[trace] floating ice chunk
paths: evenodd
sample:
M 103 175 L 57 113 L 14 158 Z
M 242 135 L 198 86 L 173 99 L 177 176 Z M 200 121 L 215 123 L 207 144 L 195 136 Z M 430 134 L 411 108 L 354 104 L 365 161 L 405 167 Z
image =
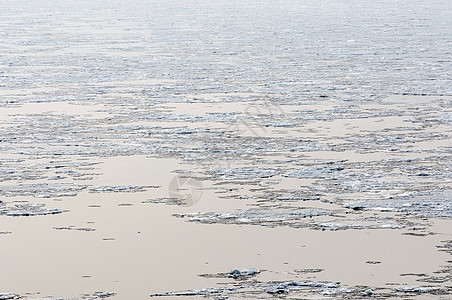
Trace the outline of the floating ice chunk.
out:
M 15 294 L 11 293 L 0 293 L 0 300 L 18 299 L 19 299 L 19 296 Z
M 222 214 L 217 217 L 220 219 L 235 219 L 236 217 L 236 215 L 227 213 L 223 214 Z
M 266 290 L 267 293 L 272 294 L 287 294 L 288 292 L 288 285 L 284 283 L 281 283 Z
M 442 122 L 452 122 L 452 113 L 449 113 L 445 114 L 437 118 L 437 120 L 441 121 Z
M 277 175 L 277 171 L 274 169 L 252 168 L 236 168 L 238 169 L 226 170 L 221 170 L 217 171 L 217 174 L 229 179 L 246 179 L 265 178 L 269 178 L 274 176 Z
M 239 218 L 237 221 L 237 222 L 242 223 L 248 223 L 251 221 L 249 219 L 245 218 Z
M 245 223 L 249 224 L 266 226 L 279 225 L 285 225 L 297 227 L 306 227 L 308 222 L 303 219 L 315 217 L 331 215 L 335 212 L 327 210 L 290 207 L 288 208 L 275 208 L 271 209 L 261 208 L 246 210 L 245 211 L 239 210 L 230 213 L 202 212 L 187 214 L 174 214 L 178 217 L 188 217 L 189 222 L 210 223 L 237 224 L 241 224 Z
M 176 292 L 168 292 L 162 293 L 150 294 L 150 298 L 151 297 L 178 296 L 191 296 L 204 295 L 217 294 L 221 293 L 225 291 L 225 289 L 221 288 L 209 288 L 205 289 L 196 289 L 184 291 Z
M 274 294 L 285 294 L 292 290 L 297 290 L 297 289 L 309 287 L 310 288 L 317 288 L 317 291 L 322 293 L 326 290 L 323 289 L 335 289 L 339 287 L 339 283 L 335 282 L 328 282 L 308 281 L 304 281 L 300 282 L 294 281 L 287 282 L 271 285 L 266 291 L 267 293 Z
M 381 212 L 389 212 L 394 210 L 394 208 L 388 207 L 373 207 L 373 210 L 377 210 Z
M 0 194 L 10 197 L 17 196 L 33 196 L 36 198 L 49 198 L 54 197 L 73 196 L 77 195 L 77 192 L 84 189 L 84 186 L 80 186 L 76 184 L 70 183 L 49 183 L 45 184 L 24 184 L 13 186 L 5 186 L 0 190 Z
M 419 287 L 405 286 L 401 286 L 403 287 L 398 287 L 397 286 L 396 291 L 400 292 L 411 293 L 429 293 L 434 292 L 440 290 L 440 288 L 438 287 Z
M 235 269 L 231 270 L 228 274 L 228 277 L 231 277 L 235 279 L 246 277 L 251 277 L 256 275 L 260 273 L 261 271 L 255 268 L 251 268 L 249 269 L 242 269 L 244 270 Z
M 145 191 L 145 188 L 156 188 L 156 186 L 140 186 L 129 185 L 125 186 L 104 186 L 92 187 L 88 190 L 93 193 L 96 192 L 140 192 Z
M 46 179 L 50 180 L 59 180 L 67 178 L 64 176 L 58 175 L 56 176 L 51 176 Z
M 117 294 L 114 292 L 104 291 L 102 292 L 98 292 L 94 293 L 95 298 L 96 297 L 105 298 L 114 296 Z
M 0 215 L 15 216 L 30 216 L 58 214 L 65 212 L 65 210 L 59 209 L 47 209 L 44 204 L 17 204 L 11 207 L 3 206 L 0 209 Z
M 288 177 L 296 178 L 300 179 L 319 178 L 324 179 L 322 178 L 327 178 L 331 177 L 333 173 L 344 170 L 344 167 L 340 166 L 332 167 L 334 166 L 328 165 L 315 165 L 313 166 L 308 166 L 304 167 L 301 169 L 287 173 L 283 176 Z
M 226 273 L 222 272 L 214 274 L 202 274 L 198 276 L 209 278 L 232 278 L 238 280 L 244 280 L 255 276 L 261 272 L 261 270 L 255 268 L 251 268 L 249 269 L 245 269 L 241 270 L 237 269 L 234 269 Z
M 56 230 L 67 230 L 84 231 L 88 231 L 86 232 L 92 231 L 96 231 L 96 229 L 92 228 L 84 227 L 78 228 L 71 226 L 67 226 L 63 227 L 52 227 Z
M 183 205 L 184 203 L 178 198 L 156 198 L 154 199 L 149 199 L 142 202 L 145 203 L 163 204 L 172 205 Z

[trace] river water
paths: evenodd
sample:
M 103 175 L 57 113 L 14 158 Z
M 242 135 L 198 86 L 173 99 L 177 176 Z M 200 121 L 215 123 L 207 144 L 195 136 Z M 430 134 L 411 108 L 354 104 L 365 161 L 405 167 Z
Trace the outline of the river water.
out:
M 146 299 L 150 297 L 231 299 L 270 298 L 280 295 L 289 298 L 372 298 L 447 299 L 451 297 L 452 205 L 452 138 L 452 7 L 449 1 L 231 1 L 49 1 L 4 1 L 0 5 L 0 299 L 50 299 Z

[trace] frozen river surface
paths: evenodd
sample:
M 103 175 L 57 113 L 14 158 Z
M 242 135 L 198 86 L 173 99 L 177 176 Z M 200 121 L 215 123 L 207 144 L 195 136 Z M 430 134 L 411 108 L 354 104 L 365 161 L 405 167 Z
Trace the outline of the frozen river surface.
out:
M 107 1 L 4 1 L 0 5 L 0 299 L 139 299 L 158 298 L 265 299 L 269 298 L 388 299 L 450 299 L 452 295 L 452 8 L 450 1 Z

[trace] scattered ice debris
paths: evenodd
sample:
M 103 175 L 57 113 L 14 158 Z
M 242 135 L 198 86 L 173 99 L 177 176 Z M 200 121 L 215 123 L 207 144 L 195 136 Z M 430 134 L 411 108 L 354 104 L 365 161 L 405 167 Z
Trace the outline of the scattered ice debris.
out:
M 245 281 L 241 284 L 228 287 L 197 289 L 175 292 L 156 293 L 149 296 L 152 297 L 161 297 L 166 296 L 170 297 L 175 296 L 198 296 L 198 295 L 207 297 L 218 296 L 230 296 L 239 295 L 242 297 L 246 297 L 259 295 L 261 297 L 265 298 L 265 294 L 273 295 L 295 293 L 299 291 L 317 294 L 332 293 L 333 291 L 336 293 L 342 292 L 339 289 L 339 283 L 333 282 L 307 281 L 298 281 L 276 282 L 262 283 L 255 281 Z
M 325 296 L 329 298 L 334 296 L 334 299 L 359 299 L 371 297 L 377 299 L 391 299 L 395 297 L 400 297 L 399 293 L 410 294 L 418 294 L 449 295 L 449 290 L 436 287 L 411 287 L 405 286 L 393 288 L 382 287 L 361 286 L 341 287 L 340 283 L 336 282 L 314 281 L 295 281 L 273 282 L 261 282 L 254 280 L 246 280 L 215 288 L 196 289 L 174 292 L 154 293 L 149 297 L 202 296 L 206 298 L 225 299 L 228 297 L 252 298 L 263 299 L 271 299 L 279 295 L 284 296 L 286 295 L 291 298 L 296 298 L 300 296 L 304 299 L 313 297 L 315 298 Z
M 405 218 L 432 217 L 451 218 L 450 198 L 435 199 L 435 191 L 450 186 L 450 132 L 446 127 L 451 121 L 450 46 L 448 14 L 443 8 L 445 1 L 434 1 L 426 6 L 414 1 L 391 1 L 389 8 L 376 1 L 369 1 L 364 5 L 342 6 L 337 9 L 311 7 L 304 1 L 291 1 L 291 14 L 281 7 L 279 1 L 245 1 L 253 10 L 224 0 L 224 9 L 214 10 L 208 5 L 186 10 L 184 6 L 176 7 L 181 21 L 194 14 L 211 17 L 201 25 L 204 38 L 199 42 L 196 30 L 187 30 L 167 20 L 161 10 L 135 9 L 136 20 L 153 19 L 146 26 L 155 36 L 151 39 L 142 38 L 128 18 L 118 18 L 117 12 L 124 12 L 113 4 L 103 17 L 117 21 L 119 28 L 127 28 L 134 43 L 116 34 L 113 46 L 106 26 L 92 26 L 101 29 L 98 39 L 88 39 L 93 49 L 109 49 L 110 53 L 96 54 L 62 50 L 71 49 L 65 41 L 83 46 L 86 40 L 76 40 L 83 35 L 66 36 L 63 42 L 39 26 L 47 21 L 20 14 L 14 2 L 3 1 L 2 35 L 7 36 L 6 48 L 17 45 L 16 50 L 0 57 L 0 72 L 2 76 L 1 109 L 17 108 L 24 103 L 74 103 L 82 106 L 93 104 L 105 106 L 103 112 L 90 117 L 70 112 L 21 113 L 1 120 L 0 149 L 2 155 L 16 155 L 20 160 L 1 160 L 0 173 L 0 194 L 11 197 L 30 196 L 46 198 L 76 195 L 80 188 L 56 186 L 54 180 L 44 185 L 27 186 L 28 181 L 51 179 L 88 181 L 93 177 L 78 166 L 60 162 L 61 157 L 73 162 L 81 157 L 92 160 L 123 155 L 151 155 L 157 157 L 175 157 L 197 168 L 200 161 L 241 162 L 234 169 L 222 167 L 201 167 L 200 173 L 219 184 L 233 181 L 261 189 L 242 192 L 250 197 L 236 198 L 249 202 L 256 200 L 264 204 L 277 204 L 288 199 L 268 198 L 256 195 L 279 189 L 276 182 L 262 182 L 262 178 L 274 178 L 282 174 L 299 181 L 321 201 L 339 204 L 362 201 L 358 206 L 351 207 L 350 218 L 320 213 L 315 208 L 255 209 L 248 213 L 235 211 L 218 214 L 199 212 L 191 221 L 302 227 L 321 229 L 403 228 L 412 225 Z M 217 104 L 271 104 L 272 112 L 237 109 L 230 113 L 221 108 L 209 113 L 189 112 L 178 113 L 171 104 L 202 103 L 207 110 Z M 257 26 L 252 35 L 241 26 L 230 26 L 223 31 L 225 23 L 209 20 L 228 20 L 228 24 L 240 24 L 241 13 L 235 14 L 236 10 L 248 12 L 247 19 L 250 23 L 267 25 L 266 19 L 279 26 Z M 245 136 L 229 126 L 238 120 L 260 126 L 266 134 L 261 136 Z M 67 13 L 52 14 L 63 33 L 71 31 Z M 347 29 L 350 37 L 332 27 L 332 20 L 347 21 Z M 399 194 L 425 191 L 423 199 L 403 199 Z M 157 83 L 136 79 L 155 76 L 160 78 Z M 176 26 L 177 31 L 159 30 L 162 25 Z M 401 95 L 398 99 L 380 100 L 393 93 Z M 92 9 L 88 6 L 80 6 L 80 16 Z M 368 210 L 376 215 L 374 219 L 364 217 Z M 432 99 L 422 95 L 445 95 Z M 342 158 L 330 164 L 325 156 L 331 159 Z M 355 19 L 349 20 L 350 11 L 351 7 Z M 33 166 L 33 159 L 44 163 Z M 101 19 L 89 19 L 96 25 Z M 28 20 L 34 20 L 33 26 L 27 26 Z M 245 40 L 250 47 L 240 47 Z M 17 31 L 18 25 L 28 29 Z M 324 39 L 319 43 L 319 31 Z M 308 185 L 304 179 L 314 179 Z M 288 105 L 297 106 L 292 112 Z
M 31 204 L 28 203 L 24 204 L 16 204 L 12 206 L 0 206 L 0 215 L 13 216 L 19 217 L 20 216 L 28 216 L 49 215 L 53 215 L 62 213 L 67 211 L 60 209 L 49 209 L 45 208 L 45 204 Z
M 84 295 L 79 297 L 63 298 L 58 297 L 58 298 L 51 297 L 41 298 L 35 298 L 32 300 L 99 300 L 108 298 L 112 297 L 116 295 L 116 293 L 107 291 L 102 291 L 104 292 L 96 292 L 91 295 Z M 5 298 L 8 299 L 10 298 Z M 16 298 L 11 298 L 14 299 Z
M 264 136 L 239 136 L 224 132 L 224 128 L 195 128 L 199 122 L 233 121 L 241 112 L 226 113 L 220 112 L 202 115 L 178 114 L 169 109 L 158 109 L 152 112 L 136 109 L 143 105 L 142 101 L 128 103 L 127 110 L 119 99 L 114 102 L 121 107 L 121 112 L 114 112 L 114 104 L 111 104 L 112 117 L 95 121 L 82 118 L 69 118 L 65 115 L 43 114 L 18 116 L 2 134 L 2 140 L 18 149 L 26 157 L 45 157 L 53 160 L 49 162 L 28 163 L 25 159 L 5 159 L 0 161 L 1 166 L 0 177 L 6 180 L 50 178 L 59 181 L 71 179 L 90 181 L 96 174 L 92 172 L 93 162 L 60 158 L 82 155 L 91 158 L 141 154 L 162 157 L 177 157 L 197 167 L 206 180 L 211 180 L 220 186 L 229 182 L 238 185 L 260 186 L 262 193 L 278 190 L 277 185 L 281 174 L 289 179 L 312 180 L 305 188 L 314 198 L 339 204 L 354 202 L 359 198 L 364 204 L 350 206 L 352 210 L 375 210 L 381 212 L 399 211 L 436 217 L 450 217 L 451 211 L 448 197 L 434 199 L 434 190 L 447 187 L 451 172 L 449 164 L 439 163 L 450 159 L 450 150 L 447 146 L 448 134 L 434 128 L 442 124 L 434 119 L 450 115 L 446 101 L 432 103 L 432 107 L 419 107 L 408 102 L 396 107 L 377 103 L 369 103 L 358 101 L 338 101 L 328 96 L 327 100 L 294 102 L 301 105 L 295 110 L 283 109 L 284 114 L 260 114 L 258 118 L 266 124 L 288 121 L 283 130 L 293 128 L 304 135 L 302 139 L 293 132 L 282 132 Z M 42 186 L 13 185 L 0 188 L 0 195 L 47 197 L 73 196 L 84 187 L 56 185 L 50 182 Z M 224 195 L 238 199 L 255 199 L 259 201 L 299 201 L 304 197 L 257 198 L 253 190 L 246 194 Z M 418 199 L 410 206 L 398 207 L 397 202 L 402 200 L 397 194 L 412 192 L 426 192 L 424 199 Z M 344 132 L 332 135 L 314 125 L 323 121 L 326 129 L 332 121 L 346 128 Z M 127 191 L 131 192 L 140 190 L 124 186 L 101 186 L 88 189 L 93 192 Z M 137 123 L 150 118 L 157 122 L 169 121 L 168 117 L 184 122 L 174 127 Z M 360 130 L 360 125 L 364 119 L 378 127 Z M 238 160 L 246 167 L 230 167 L 230 163 Z M 342 159 L 327 159 L 315 158 L 326 154 Z M 70 127 L 71 140 L 61 138 L 67 131 Z M 275 96 L 270 100 L 282 104 L 286 101 Z M 384 125 L 386 118 L 401 126 Z M 183 100 L 176 98 L 156 98 L 179 102 Z M 38 147 L 30 148 L 29 143 L 36 143 Z M 432 146 L 432 141 L 445 144 Z M 233 101 L 226 94 L 224 100 Z M 175 202 L 161 200 L 169 205 Z M 380 200 L 380 205 L 372 205 Z M 16 133 L 23 132 L 23 136 Z
M 162 204 L 173 205 L 184 205 L 184 203 L 181 199 L 177 198 L 156 198 L 154 199 L 149 199 L 145 201 L 142 202 L 145 203 Z
M 295 270 L 294 271 L 294 272 L 299 273 L 305 274 L 306 273 L 318 273 L 323 271 L 325 269 L 297 269 Z
M 96 192 L 142 192 L 146 190 L 148 188 L 157 188 L 160 186 L 140 186 L 128 185 L 126 186 L 103 186 L 93 187 L 89 188 L 89 191 L 93 193 Z
M 66 230 L 83 231 L 95 231 L 97 230 L 93 228 L 83 227 L 67 226 L 63 227 L 52 227 L 56 230 Z

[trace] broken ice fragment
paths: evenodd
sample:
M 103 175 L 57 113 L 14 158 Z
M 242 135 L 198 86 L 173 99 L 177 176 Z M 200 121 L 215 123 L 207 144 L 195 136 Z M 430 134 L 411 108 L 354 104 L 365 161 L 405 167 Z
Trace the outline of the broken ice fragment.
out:
M 198 276 L 209 278 L 231 278 L 239 280 L 249 279 L 247 278 L 253 277 L 260 273 L 262 271 L 255 268 L 251 268 L 249 269 L 242 269 L 244 270 L 234 269 L 225 273 L 222 272 L 214 274 L 204 274 Z
M 11 207 L 2 206 L 0 209 L 0 215 L 15 216 L 31 216 L 57 214 L 61 213 L 66 212 L 66 210 L 58 209 L 47 209 L 44 204 L 17 204 Z
M 429 293 L 440 290 L 440 288 L 438 287 L 419 287 L 405 286 L 401 286 L 403 287 L 398 287 L 397 286 L 396 291 L 400 292 L 411 293 Z
M 19 296 L 15 294 L 11 293 L 0 293 L 0 300 L 18 299 L 19 299 Z
M 249 268 L 251 269 L 242 269 L 244 270 L 233 269 L 233 270 L 229 272 L 229 277 L 231 277 L 235 279 L 251 277 L 252 276 L 254 276 L 261 272 L 260 270 L 253 268 Z
M 88 190 L 93 193 L 96 192 L 142 192 L 147 188 L 157 188 L 154 186 L 138 186 L 128 185 L 126 186 L 106 186 L 92 187 Z

